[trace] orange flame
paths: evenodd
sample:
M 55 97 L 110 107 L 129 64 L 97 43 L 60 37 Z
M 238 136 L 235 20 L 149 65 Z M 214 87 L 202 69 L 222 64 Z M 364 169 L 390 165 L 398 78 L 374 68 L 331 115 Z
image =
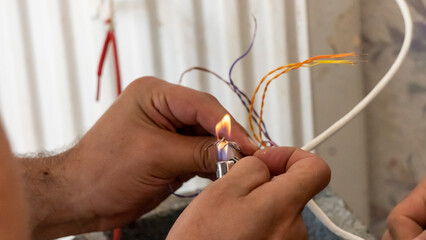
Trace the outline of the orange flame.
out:
M 228 148 L 227 141 L 220 141 L 221 138 L 230 138 L 231 132 L 231 119 L 229 114 L 226 114 L 222 119 L 216 126 L 216 136 L 219 142 L 217 145 L 218 154 L 219 158 L 219 161 L 223 161 L 227 160 Z
M 231 134 L 231 119 L 229 114 L 226 114 L 222 119 L 216 126 L 216 136 L 219 141 L 220 139 L 219 135 L 220 136 L 227 138 L 229 138 Z M 225 131 L 226 136 L 223 136 L 223 135 Z

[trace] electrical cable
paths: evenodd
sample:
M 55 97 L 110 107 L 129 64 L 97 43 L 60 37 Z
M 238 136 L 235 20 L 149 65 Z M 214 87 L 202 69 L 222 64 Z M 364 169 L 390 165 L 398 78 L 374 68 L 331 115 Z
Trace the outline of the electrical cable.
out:
M 114 67 L 116 75 L 116 86 L 117 96 L 121 94 L 121 85 L 120 68 L 118 54 L 117 45 L 115 37 L 115 34 L 112 25 L 112 20 L 107 20 L 105 23 L 109 25 L 109 29 L 106 35 L 103 48 L 101 54 L 101 56 L 99 62 L 97 75 L 98 79 L 97 80 L 97 84 L 96 101 L 98 101 L 100 96 L 100 90 L 101 78 L 105 59 L 109 44 L 112 43 L 113 54 L 114 60 Z
M 400 51 L 396 59 L 393 64 L 388 71 L 383 77 L 369 93 L 367 96 L 366 96 L 349 112 L 326 130 L 302 147 L 303 150 L 310 151 L 334 134 L 354 118 L 372 102 L 375 98 L 387 85 L 394 76 L 400 67 L 408 52 L 411 44 L 413 31 L 413 25 L 410 12 L 405 0 L 395 0 L 397 3 L 403 16 L 405 28 L 405 35 L 403 43 Z
M 395 0 L 399 7 L 404 20 L 405 30 L 405 37 L 400 51 L 395 61 L 388 71 L 383 77 L 364 99 L 361 100 L 353 109 L 322 133 L 309 142 L 300 149 L 310 151 L 334 134 L 354 118 L 374 100 L 374 99 L 387 85 L 400 67 L 410 48 L 413 32 L 413 25 L 411 15 L 409 9 L 405 0 Z M 309 200 L 307 206 L 316 217 L 332 232 L 336 235 L 344 239 L 351 240 L 360 240 L 361 238 L 338 227 L 332 222 L 313 200 Z
M 206 68 L 202 67 L 193 67 L 186 70 L 182 73 L 178 81 L 178 85 L 182 83 L 184 75 L 194 70 L 203 71 L 211 74 L 223 82 L 228 85 L 228 86 L 239 98 L 241 102 L 247 111 L 251 113 L 250 122 L 253 121 L 258 125 L 263 127 L 259 128 L 268 140 L 267 142 L 271 146 L 278 146 L 270 137 L 265 123 L 261 121 L 261 124 L 258 124 L 259 115 L 256 110 L 252 107 L 252 103 L 247 95 L 236 86 L 232 78 L 232 73 L 234 68 L 236 64 L 250 53 L 256 38 L 257 30 L 257 21 L 254 15 L 252 15 L 253 20 L 254 24 L 254 28 L 251 40 L 249 45 L 245 52 L 240 56 L 232 63 L 228 73 L 229 80 L 226 80 L 218 74 Z M 252 110 L 249 109 L 252 108 Z
M 252 104 L 252 103 L 246 94 L 237 87 L 234 83 L 232 77 L 232 72 L 235 65 L 241 60 L 249 54 L 253 46 L 256 37 L 257 31 L 257 21 L 254 15 L 252 15 L 252 16 L 254 23 L 254 30 L 253 32 L 251 41 L 248 47 L 244 53 L 233 62 L 229 70 L 228 77 L 229 75 L 229 82 L 231 85 L 233 89 L 232 89 L 238 96 L 242 102 L 245 107 L 247 111 L 250 111 L 249 106 L 253 105 Z M 261 121 L 260 120 L 259 125 L 264 126 L 258 131 L 262 131 L 271 144 L 274 145 L 275 144 L 270 137 L 266 128 L 266 124 Z M 257 123 L 256 117 L 258 120 L 259 116 L 258 113 L 252 109 L 251 111 L 255 115 L 250 117 L 250 121 L 252 119 Z
M 178 81 L 179 86 L 181 84 L 185 75 L 190 72 L 196 70 L 204 72 L 211 74 L 224 83 L 238 96 L 241 102 L 248 112 L 250 111 L 250 107 L 251 103 L 246 94 L 240 90 L 239 89 L 236 85 L 232 85 L 229 80 L 226 80 L 218 74 L 206 68 L 202 67 L 191 67 L 183 72 L 180 77 Z M 270 145 L 272 145 L 276 146 L 276 145 L 270 138 L 266 128 L 266 124 L 262 121 L 262 133 L 268 138 Z M 252 119 L 258 126 L 258 121 L 259 115 L 255 109 L 253 109 L 253 114 Z M 245 102 L 248 101 L 248 103 Z
M 96 101 L 99 101 L 100 94 L 100 90 L 101 78 L 105 59 L 109 44 L 111 43 L 112 45 L 114 63 L 114 67 L 116 75 L 116 92 L 118 97 L 122 93 L 121 85 L 120 68 L 118 55 L 117 44 L 115 36 L 113 17 L 114 17 L 114 5 L 112 0 L 107 3 L 104 2 L 104 0 L 100 0 L 98 7 L 97 13 L 97 17 L 100 17 L 101 13 L 102 5 L 105 4 L 109 4 L 110 12 L 104 23 L 108 25 L 108 29 L 102 50 L 99 62 L 97 74 L 97 84 Z M 121 228 L 114 228 L 112 239 L 115 240 L 120 240 L 121 236 Z
M 302 62 L 297 63 L 293 63 L 283 66 L 277 68 L 271 71 L 264 76 L 261 80 L 256 88 L 254 93 L 252 97 L 249 112 L 249 118 L 250 128 L 252 132 L 253 136 L 263 147 L 268 147 L 265 143 L 262 138 L 262 126 L 264 125 L 263 118 L 263 112 L 266 94 L 269 85 L 273 81 L 282 75 L 292 70 L 298 69 L 300 67 L 310 67 L 315 66 L 321 64 L 355 64 L 359 60 L 323 60 L 329 58 L 338 58 L 358 56 L 354 53 L 344 53 L 346 54 L 325 55 L 321 55 L 310 58 Z M 268 80 L 264 88 L 261 103 L 259 121 L 258 126 L 258 134 L 256 134 L 252 120 L 253 109 L 256 95 L 260 89 L 261 85 L 266 81 L 268 77 L 274 75 L 271 79 Z M 279 71 L 281 72 L 274 74 Z
M 413 32 L 413 25 L 411 15 L 409 9 L 405 0 L 395 0 L 399 7 L 404 21 L 405 31 L 404 40 L 400 51 L 396 59 L 388 71 L 376 85 L 356 106 L 340 119 L 323 132 L 303 146 L 301 149 L 308 151 L 312 150 L 333 135 L 353 119 L 372 102 L 375 98 L 388 84 L 400 67 L 408 52 L 411 44 Z M 359 240 L 364 239 L 342 229 L 335 225 L 313 200 L 310 200 L 306 205 L 319 221 L 333 233 L 341 238 L 349 240 Z M 204 68 L 196 67 L 186 70 L 181 76 L 179 83 L 181 83 L 184 74 L 193 70 L 201 70 L 213 74 L 228 85 L 240 98 L 243 104 L 247 108 L 247 103 L 251 105 L 254 99 L 245 101 L 241 97 L 242 92 L 234 85 L 231 76 L 232 70 L 236 62 L 237 62 L 247 55 L 251 48 L 254 40 L 255 34 L 253 34 L 253 39 L 247 51 L 232 64 L 229 75 L 231 80 L 228 82 L 214 72 Z M 354 63 L 352 62 L 346 62 L 347 60 L 329 62 L 325 61 L 312 64 L 311 66 L 323 63 Z M 259 116 L 256 112 L 253 116 L 249 117 L 249 119 L 253 119 L 256 123 Z M 276 145 L 271 139 L 270 141 L 270 145 Z M 259 125 L 264 124 L 260 118 Z M 292 67 L 293 65 L 289 64 L 288 66 Z

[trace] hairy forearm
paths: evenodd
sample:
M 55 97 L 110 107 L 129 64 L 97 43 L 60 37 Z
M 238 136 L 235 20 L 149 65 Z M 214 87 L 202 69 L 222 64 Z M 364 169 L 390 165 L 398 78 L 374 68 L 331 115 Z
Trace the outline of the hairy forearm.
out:
M 33 229 L 33 239 L 45 239 L 58 237 L 87 231 L 93 227 L 90 215 L 79 203 L 83 197 L 79 182 L 78 170 L 76 171 L 78 161 L 80 161 L 76 150 L 72 149 L 58 155 L 46 157 L 24 158 L 19 159 L 21 165 L 22 165 L 25 188 L 29 201 L 31 218 L 31 222 Z

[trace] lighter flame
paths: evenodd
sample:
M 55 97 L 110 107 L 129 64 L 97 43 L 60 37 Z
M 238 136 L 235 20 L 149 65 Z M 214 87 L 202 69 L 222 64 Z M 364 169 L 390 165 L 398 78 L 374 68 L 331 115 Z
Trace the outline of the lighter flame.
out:
M 231 119 L 229 114 L 226 114 L 222 119 L 216 126 L 216 136 L 219 141 L 221 137 L 230 138 L 231 132 Z M 226 136 L 221 136 L 223 133 L 224 131 L 226 134 Z
M 218 157 L 219 161 L 223 161 L 227 160 L 228 150 L 228 145 L 226 140 L 220 141 L 221 137 L 224 138 L 230 138 L 231 132 L 231 119 L 229 114 L 226 114 L 222 119 L 216 126 L 216 136 L 219 142 L 217 145 L 218 155 Z M 226 136 L 222 136 L 225 132 Z

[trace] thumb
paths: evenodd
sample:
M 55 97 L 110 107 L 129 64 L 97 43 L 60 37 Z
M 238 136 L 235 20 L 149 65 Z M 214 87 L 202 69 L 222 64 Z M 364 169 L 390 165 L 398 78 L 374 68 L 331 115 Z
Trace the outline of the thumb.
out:
M 157 132 L 157 136 L 158 144 L 164 145 L 164 139 L 168 139 L 163 149 L 159 154 L 160 159 L 167 159 L 167 161 L 160 161 L 162 165 L 160 169 L 167 169 L 169 174 L 171 174 L 165 177 L 173 177 L 191 173 L 214 173 L 216 170 L 216 164 L 218 161 L 218 152 L 216 144 L 217 138 L 213 136 L 189 136 L 167 131 L 162 131 L 161 133 Z M 257 147 L 243 130 L 234 130 L 231 141 L 235 141 L 237 145 L 241 148 L 241 153 L 231 147 L 228 147 L 228 156 L 238 156 L 243 153 L 248 154 L 252 154 Z M 162 136 L 158 136 L 159 133 Z
M 217 141 L 215 137 L 195 136 L 185 136 L 172 133 L 168 133 L 171 135 L 163 139 L 168 139 L 166 148 L 160 154 L 162 159 L 168 159 L 165 161 L 161 161 L 157 164 L 160 164 L 159 168 L 166 170 L 168 177 L 173 177 L 193 173 L 212 173 L 216 171 L 216 163 L 218 160 L 218 155 L 215 143 Z

